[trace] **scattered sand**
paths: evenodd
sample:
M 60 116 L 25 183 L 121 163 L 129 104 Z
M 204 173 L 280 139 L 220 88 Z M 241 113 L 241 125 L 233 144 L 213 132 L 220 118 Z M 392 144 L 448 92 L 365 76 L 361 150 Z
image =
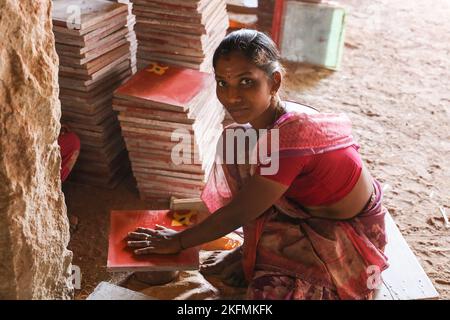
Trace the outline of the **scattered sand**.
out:
M 341 111 L 347 113 L 353 121 L 355 135 L 361 145 L 360 152 L 373 175 L 386 185 L 385 203 L 405 238 L 436 287 L 442 299 L 450 299 L 450 229 L 446 229 L 439 207 L 444 207 L 450 216 L 450 114 L 450 25 L 448 21 L 450 1 L 440 0 L 431 2 L 423 0 L 380 0 L 368 1 L 346 0 L 341 2 L 348 10 L 346 37 L 346 45 L 341 71 L 335 73 L 289 64 L 285 90 L 288 97 L 316 106 L 322 111 Z
M 385 202 L 399 228 L 443 299 L 450 299 L 450 229 L 446 229 L 439 207 L 445 208 L 450 216 L 450 162 L 450 118 L 449 114 L 450 94 L 450 25 L 448 21 L 450 2 L 445 0 L 436 0 L 431 3 L 425 0 L 376 0 L 368 1 L 346 0 L 341 2 L 348 10 L 346 40 L 342 70 L 335 72 L 286 62 L 287 74 L 284 89 L 288 98 L 316 106 L 322 111 L 341 111 L 347 113 L 353 121 L 355 136 L 361 145 L 361 153 L 372 174 L 386 186 Z M 74 263 L 82 269 L 82 289 L 76 291 L 76 299 L 84 299 L 100 281 L 112 279 L 105 269 L 107 250 L 108 221 L 110 209 L 135 209 L 152 208 L 139 200 L 131 176 L 115 190 L 110 191 L 67 183 L 64 187 L 69 212 L 80 217 L 79 229 L 74 233 L 69 247 L 74 253 Z M 126 275 L 117 275 L 112 280 L 117 282 Z

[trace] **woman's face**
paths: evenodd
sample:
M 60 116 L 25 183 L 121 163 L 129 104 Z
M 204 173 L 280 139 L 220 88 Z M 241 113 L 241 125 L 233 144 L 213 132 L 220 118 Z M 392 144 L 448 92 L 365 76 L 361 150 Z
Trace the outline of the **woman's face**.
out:
M 269 107 L 271 99 L 272 82 L 265 72 L 249 61 L 245 56 L 238 52 L 231 52 L 230 54 L 220 57 L 216 63 L 215 74 L 217 85 L 216 92 L 219 100 L 237 123 L 242 124 L 250 122 L 256 119 Z

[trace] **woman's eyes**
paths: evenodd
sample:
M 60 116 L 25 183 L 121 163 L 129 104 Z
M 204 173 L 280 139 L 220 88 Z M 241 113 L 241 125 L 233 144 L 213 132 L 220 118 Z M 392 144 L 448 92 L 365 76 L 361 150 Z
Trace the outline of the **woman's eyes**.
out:
M 218 86 L 221 87 L 225 87 L 226 86 L 226 82 L 222 80 L 218 80 L 217 83 Z
M 253 84 L 253 80 L 249 79 L 245 79 L 247 78 L 243 79 L 240 81 L 240 85 L 241 84 L 245 86 L 251 86 Z
M 243 86 L 248 87 L 254 84 L 253 80 L 245 78 L 240 80 L 239 84 Z M 221 80 L 217 80 L 217 84 L 219 87 L 223 87 L 227 86 L 227 83 L 225 81 Z

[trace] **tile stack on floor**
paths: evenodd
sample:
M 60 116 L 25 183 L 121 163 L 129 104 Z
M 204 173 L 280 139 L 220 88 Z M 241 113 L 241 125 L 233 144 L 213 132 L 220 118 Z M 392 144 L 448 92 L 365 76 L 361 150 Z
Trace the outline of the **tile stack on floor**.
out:
M 138 64 L 138 70 L 144 68 L 152 62 L 157 61 L 208 72 L 212 70 L 212 56 L 216 48 L 224 37 L 229 24 L 225 1 L 221 0 L 133 0 L 133 12 L 136 16 L 137 23 L 135 29 L 139 45 L 137 54 Z
M 271 35 L 272 31 L 272 24 L 275 5 L 275 0 L 258 0 L 257 21 L 258 30 L 263 32 L 267 34 L 267 35 Z
M 155 201 L 156 200 L 167 202 L 171 196 L 184 198 L 198 197 L 214 161 L 216 144 L 222 129 L 223 109 L 215 96 L 215 82 L 211 74 L 174 66 L 162 66 L 154 64 L 140 71 L 114 93 L 113 108 L 119 112 L 119 118 L 132 166 L 133 173 L 137 181 L 139 191 L 142 199 Z
M 66 124 L 81 138 L 81 149 L 79 158 L 71 174 L 70 180 L 77 182 L 111 188 L 115 187 L 122 177 L 129 172 L 129 162 L 117 117 L 112 108 L 112 92 L 132 75 L 130 44 L 127 39 L 129 32 L 127 25 L 128 5 L 98 0 L 85 1 L 81 0 L 54 0 L 53 5 L 53 30 L 55 35 L 56 47 L 60 62 L 59 73 L 60 99 L 62 107 L 62 122 Z
M 257 29 L 257 3 L 254 3 L 254 1 L 236 0 L 226 0 L 227 5 L 227 9 L 229 17 L 229 26 L 228 33 L 237 30 L 244 28 L 253 29 Z
M 136 56 L 137 52 L 137 40 L 136 35 L 134 29 L 136 22 L 136 18 L 134 14 L 132 12 L 132 6 L 133 8 L 132 0 L 107 0 L 109 1 L 126 4 L 128 6 L 128 10 L 127 25 L 129 32 L 127 36 L 127 40 L 130 42 L 131 60 L 131 65 L 133 73 L 133 74 L 136 73 L 137 69 L 137 60 Z

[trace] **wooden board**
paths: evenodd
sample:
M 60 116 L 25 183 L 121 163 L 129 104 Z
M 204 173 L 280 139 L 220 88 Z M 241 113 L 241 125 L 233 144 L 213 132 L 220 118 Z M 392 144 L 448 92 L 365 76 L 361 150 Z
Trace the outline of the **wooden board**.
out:
M 117 19 L 120 21 L 116 21 L 116 17 L 113 16 L 112 21 L 106 25 L 102 26 L 98 26 L 90 32 L 81 36 L 78 32 L 74 34 L 73 33 L 69 33 L 67 28 L 62 27 L 53 25 L 53 30 L 55 37 L 55 42 L 62 40 L 66 43 L 70 43 L 81 46 L 92 41 L 97 38 L 104 36 L 107 32 L 111 33 L 118 30 L 124 26 L 121 20 L 123 19 Z M 123 17 L 122 14 L 117 16 L 117 18 Z
M 68 111 L 63 111 L 61 119 L 61 123 L 74 122 L 80 122 L 87 125 L 94 126 L 98 125 L 105 120 L 115 114 L 111 111 L 106 109 L 105 110 L 94 115 L 95 116 L 85 115 Z
M 109 19 L 103 21 L 86 29 L 81 30 L 73 29 L 68 29 L 66 24 L 62 26 L 53 24 L 52 30 L 60 35 L 67 35 L 73 37 L 78 37 L 78 38 L 82 37 L 88 39 L 97 35 L 98 35 L 97 30 L 101 29 L 103 30 L 108 29 L 112 25 L 112 21 L 114 21 L 116 17 L 121 18 L 123 17 L 123 13 L 121 13 Z
M 129 42 L 120 47 L 116 48 L 101 56 L 96 59 L 84 64 L 80 64 L 77 62 L 62 62 L 60 66 L 60 70 L 67 73 L 71 73 L 85 75 L 91 75 L 110 65 L 117 64 L 120 59 L 125 56 L 130 59 L 130 51 Z
M 204 187 L 203 176 L 195 176 L 194 175 L 195 179 L 188 179 L 185 175 L 181 176 L 171 176 L 165 175 L 167 174 L 162 175 L 158 173 L 144 173 L 138 172 L 144 180 L 143 181 L 147 180 L 146 183 L 153 184 L 161 184 L 168 188 L 173 187 L 203 188 Z
M 165 32 L 165 31 L 174 32 L 182 32 L 188 34 L 200 36 L 204 34 L 210 35 L 210 36 L 217 33 L 217 30 L 222 30 L 223 25 L 228 27 L 228 18 L 225 11 L 217 11 L 208 24 L 204 26 L 200 25 L 199 26 L 184 24 L 177 22 L 150 20 L 144 17 L 137 17 L 136 21 L 141 30 L 145 31 L 155 29 Z
M 86 160 L 80 156 L 78 160 L 76 165 L 78 169 L 84 172 L 98 174 L 112 175 L 116 172 L 123 166 L 129 166 L 128 156 L 126 150 L 122 150 L 111 162 L 103 161 L 99 161 L 99 159 L 95 160 L 89 159 Z
M 115 3 L 109 1 L 97 0 L 91 0 L 87 1 L 81 0 L 53 0 L 52 15 L 53 24 L 59 26 L 66 27 L 68 26 L 67 22 L 69 21 L 72 25 L 74 29 L 81 30 L 85 30 L 98 24 L 123 12 L 128 12 L 128 6 L 123 4 Z M 78 8 L 81 15 L 80 17 L 80 21 L 76 21 L 76 19 L 71 19 L 76 13 L 75 8 Z
M 108 189 L 112 189 L 116 188 L 123 179 L 130 173 L 128 168 L 121 168 L 111 177 L 104 175 L 100 176 L 96 176 L 91 173 L 77 172 L 72 172 L 69 177 L 69 181 L 80 184 L 85 184 L 99 187 Z
M 154 19 L 160 19 L 158 18 L 164 19 L 182 21 L 191 23 L 200 24 L 205 23 L 205 17 L 201 13 L 195 12 L 182 12 L 181 14 L 178 12 L 174 12 L 171 10 L 164 10 L 159 7 L 155 7 L 139 6 L 135 5 L 134 8 L 134 13 L 136 16 L 153 18 Z
M 138 177 L 134 174 L 135 178 L 136 178 L 139 190 L 145 192 L 145 190 L 150 190 L 150 192 L 154 190 L 169 192 L 175 192 L 189 194 L 198 194 L 202 192 L 202 187 L 196 186 L 192 186 L 188 184 L 183 185 L 173 184 L 171 185 L 167 183 L 163 182 L 156 182 L 149 179 L 148 178 L 144 179 Z
M 173 132 L 172 130 L 151 130 L 132 127 L 127 126 L 121 123 L 122 132 L 123 136 L 127 138 L 130 142 L 134 141 L 138 142 L 144 140 L 151 143 L 151 140 L 155 140 L 163 142 L 173 142 L 171 139 Z M 191 137 L 192 139 L 192 134 Z
M 130 126 L 139 128 L 158 129 L 171 131 L 179 129 L 184 129 L 188 131 L 192 131 L 192 125 L 188 124 L 176 123 L 168 121 L 162 121 L 150 119 L 146 119 L 140 118 L 119 114 L 118 118 L 122 122 L 120 123 L 125 123 Z
M 139 42 L 139 47 L 137 53 L 137 66 L 139 70 L 154 61 L 176 65 L 192 69 L 206 71 L 212 71 L 212 56 L 215 49 L 225 35 L 229 24 L 225 1 L 218 0 L 216 1 L 206 1 L 201 4 L 196 2 L 197 8 L 186 6 L 186 3 L 179 2 L 175 3 L 168 3 L 164 1 L 142 1 L 134 2 L 133 11 L 136 15 L 136 35 Z
M 118 67 L 112 72 L 105 76 L 100 79 L 92 80 L 85 80 L 75 79 L 67 77 L 59 76 L 60 87 L 66 88 L 83 92 L 88 92 L 94 90 L 99 86 L 108 86 L 109 83 L 114 82 L 118 82 L 123 83 L 126 79 L 132 75 L 129 64 L 125 62 L 119 67 Z
M 105 128 L 105 131 L 101 132 L 96 132 L 82 129 L 74 128 L 73 127 L 74 131 L 79 137 L 82 145 L 88 145 L 101 147 L 105 146 L 115 137 L 120 135 L 120 128 L 114 127 Z
M 109 34 L 102 39 L 95 39 L 98 41 L 94 41 L 86 46 L 80 47 L 65 43 L 56 43 L 55 48 L 60 52 L 65 52 L 70 53 L 76 56 L 80 56 L 87 55 L 88 57 L 91 52 L 97 52 L 102 49 L 109 48 L 112 44 L 116 43 L 120 40 L 126 38 L 126 35 L 130 32 L 127 28 L 123 26 L 122 28 L 117 31 L 113 33 Z
M 195 197 L 200 195 L 201 194 L 201 190 L 200 189 L 188 188 L 183 188 L 185 189 L 175 187 L 171 189 L 166 187 L 168 186 L 163 184 L 159 185 L 153 185 L 145 187 L 145 186 L 140 185 L 139 180 L 138 182 L 138 186 L 139 192 L 148 195 L 166 194 L 173 195 L 176 193 L 179 194 L 183 194 L 188 197 Z
M 137 173 L 134 173 L 134 175 L 137 179 L 140 186 L 144 187 L 160 187 L 160 190 L 173 191 L 192 191 L 194 190 L 201 191 L 205 184 L 200 180 L 193 180 L 181 178 L 165 176 L 158 175 L 144 174 L 139 174 L 141 178 L 137 177 Z
M 144 294 L 121 287 L 108 282 L 103 281 L 98 285 L 92 293 L 88 296 L 86 300 L 157 300 L 157 299 Z
M 170 200 L 170 206 L 169 206 L 171 210 L 195 210 L 200 212 L 204 212 L 208 213 L 209 211 L 202 200 L 199 198 L 192 198 L 178 199 L 174 197 L 173 196 Z
M 170 45 L 160 42 L 154 41 L 150 43 L 143 43 L 140 47 L 140 53 L 147 53 L 151 55 L 153 53 L 166 53 L 170 54 L 171 53 L 179 56 L 194 57 L 198 57 L 202 59 L 200 61 L 201 63 L 206 56 L 205 52 L 201 49 L 197 48 L 189 48 L 181 47 L 178 45 Z
M 90 91 L 80 91 L 78 87 L 67 88 L 65 87 L 61 87 L 60 94 L 60 98 L 71 98 L 82 99 L 87 103 L 91 104 L 95 104 L 95 102 L 100 100 L 103 101 L 103 97 L 107 96 L 112 98 L 112 94 L 115 89 L 120 86 L 123 81 L 128 74 L 124 74 L 111 78 L 109 82 L 105 81 L 97 82 L 97 86 L 92 86 Z
M 188 11 L 192 11 L 192 9 L 196 9 L 199 11 L 207 5 L 210 0 L 154 0 L 156 1 L 148 0 L 133 0 L 133 4 L 137 5 L 148 6 L 156 6 L 178 11 L 184 10 Z
M 123 124 L 121 124 L 122 131 L 122 135 L 126 138 L 131 140 L 129 141 L 133 141 L 133 139 L 148 139 L 146 138 L 153 139 L 151 138 L 158 139 L 162 139 L 162 141 L 171 141 L 172 133 L 171 131 L 151 130 L 153 131 L 149 132 L 148 129 L 144 129 L 132 127 L 127 126 Z
M 148 152 L 150 153 L 154 150 L 165 150 L 169 159 L 173 148 L 177 146 L 188 148 L 191 148 L 191 151 L 194 155 L 195 147 L 193 141 L 181 142 L 175 143 L 177 142 L 154 140 L 137 140 L 131 139 L 124 135 L 125 140 L 127 144 L 127 148 L 131 151 L 132 150 L 139 150 L 139 153 L 143 153 L 140 155 L 144 156 L 144 153 Z
M 182 193 L 176 192 L 168 193 L 161 191 L 162 192 L 153 191 L 148 193 L 140 192 L 140 198 L 145 201 L 147 201 L 150 203 L 159 202 L 157 203 L 162 202 L 164 203 L 164 207 L 167 207 L 170 201 L 170 198 L 173 196 L 186 198 L 187 197 L 196 197 L 200 196 L 200 193 L 192 194 Z
M 140 148 L 132 146 L 128 144 L 127 146 L 127 150 L 130 152 L 139 153 L 147 153 L 148 156 L 164 157 L 168 157 L 168 151 L 164 150 L 159 150 L 154 148 L 148 151 L 144 151 Z M 136 159 L 138 159 L 137 156 Z M 141 159 L 144 160 L 146 159 Z
M 209 40 L 206 34 L 200 37 L 193 35 L 185 34 L 181 34 L 176 32 L 172 32 L 159 30 L 150 30 L 146 31 L 142 30 L 139 26 L 136 26 L 136 35 L 139 40 L 143 42 L 162 41 L 169 44 L 176 45 L 181 46 L 179 47 L 197 48 L 201 49 L 207 46 Z
M 98 133 L 103 133 L 107 134 L 108 133 L 116 130 L 119 126 L 119 124 L 115 115 L 112 115 L 112 116 L 105 119 L 102 123 L 95 125 L 89 124 L 82 122 L 70 120 L 67 120 L 67 124 L 75 131 L 78 129 L 80 131 L 92 131 Z
M 159 157 L 162 161 L 164 157 L 164 159 L 170 162 L 172 149 L 174 148 L 175 144 L 170 144 L 166 142 L 161 142 L 156 140 L 149 143 L 135 142 L 131 140 L 125 136 L 126 145 L 128 150 L 133 153 L 136 158 L 141 157 L 144 159 L 149 159 L 152 157 Z M 183 147 L 186 152 L 190 152 L 190 155 L 185 155 L 191 162 L 199 158 L 198 148 L 191 144 L 185 143 L 187 144 L 178 144 L 179 147 Z M 200 163 L 198 159 L 195 163 Z
M 115 105 L 113 101 L 113 109 L 120 112 L 121 115 L 135 117 L 140 117 L 144 119 L 150 119 L 162 121 L 167 120 L 165 121 L 170 121 L 178 123 L 189 124 L 193 125 L 194 121 L 193 119 L 188 119 L 186 113 L 174 112 L 167 110 L 155 110 L 136 107 L 123 106 L 116 104 Z
M 145 197 L 145 199 L 148 199 L 148 197 L 155 198 L 162 198 L 165 200 L 169 201 L 171 196 L 180 197 L 196 197 L 200 196 L 201 192 L 199 191 L 191 190 L 191 189 L 184 191 L 172 190 L 168 191 L 164 190 L 160 190 L 157 188 L 152 187 L 147 189 L 138 186 L 140 195 Z
M 163 161 L 157 160 L 144 160 L 140 158 L 134 158 L 130 152 L 129 155 L 133 168 L 138 167 L 142 168 L 159 169 L 177 172 L 194 173 L 198 173 L 203 174 L 204 172 L 200 165 L 194 165 L 196 164 L 190 165 L 186 164 L 176 165 L 170 162 Z
M 121 46 L 128 43 L 128 41 L 125 36 L 123 39 L 114 40 L 88 52 L 85 54 L 80 54 L 71 50 L 68 46 L 60 45 L 56 45 L 56 49 L 58 54 L 61 58 L 61 63 L 69 63 L 84 64 L 93 60 L 107 53 L 112 50 Z
M 81 122 L 88 124 L 97 125 L 103 121 L 107 118 L 114 115 L 114 111 L 109 107 L 106 104 L 105 107 L 97 112 L 90 114 L 86 114 L 75 112 L 71 110 L 63 110 L 61 120 L 64 123 L 65 120 Z
M 106 105 L 110 105 L 111 97 L 106 95 L 103 99 L 90 103 L 86 101 L 75 99 L 71 97 L 60 96 L 59 98 L 61 102 L 63 113 L 65 109 L 66 110 L 72 110 L 72 111 L 88 115 L 98 112 L 103 109 Z
M 119 93 L 117 93 L 118 88 L 114 94 L 113 105 L 119 104 L 120 106 L 135 107 L 146 109 L 152 109 L 165 111 L 169 111 L 186 114 L 188 111 L 188 107 L 186 106 L 180 108 L 180 106 L 175 106 L 170 104 L 149 100 L 145 100 L 138 97 L 125 96 L 121 97 Z
M 148 140 L 146 139 L 142 139 L 130 138 L 125 130 L 121 132 L 123 136 L 127 142 L 128 147 L 132 148 L 131 147 L 148 149 L 147 151 L 143 150 L 141 152 L 150 152 L 151 149 L 167 150 L 170 155 L 171 150 L 177 146 L 186 148 L 190 148 L 190 150 L 185 150 L 195 154 L 199 154 L 199 147 L 197 143 L 196 144 L 196 139 L 192 137 L 192 133 L 190 136 L 184 135 L 181 139 L 174 141 L 164 138 L 160 139 L 156 138 L 158 135 L 151 135 Z M 201 145 L 201 150 L 206 149 L 206 145 Z
M 59 75 L 66 77 L 76 78 L 77 79 L 96 82 L 116 72 L 119 68 L 120 70 L 124 64 L 130 67 L 131 63 L 131 56 L 129 50 L 128 52 L 105 65 L 101 69 L 91 73 L 91 72 L 78 69 L 70 68 L 66 67 L 59 70 Z M 79 70 L 78 72 L 75 70 Z
M 202 174 L 194 174 L 190 173 L 176 172 L 166 170 L 158 169 L 140 168 L 136 168 L 132 171 L 135 173 L 139 173 L 156 175 L 172 177 L 202 181 L 204 180 L 204 175 Z
M 210 64 L 212 64 L 208 61 L 205 61 L 201 64 L 193 62 L 188 62 L 186 61 L 167 58 L 168 57 L 160 58 L 150 57 L 150 59 L 145 59 L 146 55 L 143 56 L 138 53 L 137 55 L 138 61 L 138 70 L 141 70 L 145 68 L 150 64 L 155 62 L 160 63 L 176 65 L 183 67 L 188 68 L 195 70 L 204 70 L 204 68 Z
M 174 10 L 170 13 L 156 13 L 152 11 L 143 10 L 137 7 L 133 10 L 137 18 L 137 23 L 142 22 L 161 26 L 164 25 L 185 28 L 189 31 L 195 30 L 202 33 L 206 33 L 213 28 L 218 26 L 216 23 L 217 16 L 226 12 L 224 2 L 215 3 L 212 1 L 202 10 L 200 18 L 195 16 L 195 11 L 193 16 L 185 14 L 178 14 L 179 11 Z
M 109 25 L 93 30 L 93 31 L 82 36 L 76 35 L 72 35 L 54 30 L 55 40 L 56 43 L 64 44 L 79 47 L 92 47 L 95 43 L 104 38 L 118 31 L 123 28 L 129 30 L 126 26 L 127 22 L 127 16 L 122 14 L 115 17 L 114 18 Z
M 227 3 L 227 11 L 231 13 L 244 14 L 252 15 L 256 15 L 258 12 L 259 8 L 257 7 L 248 7 L 250 6 L 232 4 L 228 2 Z
M 387 213 L 385 219 L 388 245 L 384 251 L 389 260 L 390 267 L 382 273 L 383 284 L 377 292 L 375 296 L 375 300 L 408 300 L 431 299 L 436 299 L 439 295 L 417 259 L 400 232 L 390 214 Z
M 142 162 L 149 166 L 149 167 L 154 164 L 158 162 L 166 163 L 167 169 L 168 171 L 170 166 L 174 166 L 174 168 L 177 168 L 171 156 L 173 146 L 171 146 L 165 143 L 160 143 L 156 141 L 154 145 L 142 146 L 131 141 L 129 141 L 125 138 L 127 149 L 130 153 L 130 157 L 133 161 Z M 183 147 L 190 147 L 192 151 L 191 155 L 186 155 L 186 162 L 181 160 L 185 160 L 180 158 L 180 170 L 182 169 L 182 166 L 187 165 L 201 166 L 201 162 L 198 158 L 199 154 L 194 152 L 194 148 L 185 144 Z
M 80 157 L 85 157 L 82 153 L 87 154 L 85 153 L 94 154 L 98 154 L 99 150 L 100 149 L 106 160 L 106 161 L 110 161 L 119 153 L 123 150 L 125 150 L 125 144 L 122 138 L 118 136 L 116 136 L 108 141 L 105 145 L 101 147 L 86 145 L 82 145 L 82 148 L 83 152 L 80 152 Z M 95 157 L 93 160 L 91 157 L 91 160 L 95 161 Z M 89 155 L 85 156 L 89 158 Z
M 156 46 L 163 45 L 168 47 L 171 46 L 174 48 L 185 48 L 199 50 L 203 50 L 207 45 L 207 43 L 203 42 L 199 39 L 197 40 L 193 40 L 184 36 L 179 34 L 173 35 L 167 35 L 159 33 L 146 32 L 139 34 L 138 38 L 141 44 L 152 45 L 152 44 Z

